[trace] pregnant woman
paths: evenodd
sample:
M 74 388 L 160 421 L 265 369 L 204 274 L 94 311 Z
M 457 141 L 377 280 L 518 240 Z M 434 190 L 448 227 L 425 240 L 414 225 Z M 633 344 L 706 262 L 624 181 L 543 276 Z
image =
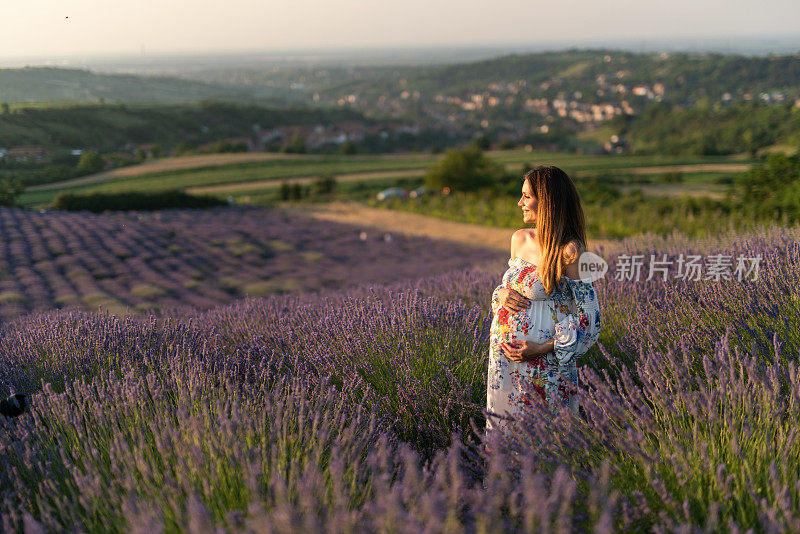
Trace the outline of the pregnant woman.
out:
M 488 417 L 487 430 L 498 427 L 505 432 L 508 415 L 514 416 L 522 406 L 532 404 L 531 390 L 537 393 L 554 408 L 559 403 L 569 406 L 576 415 L 578 410 L 577 394 L 578 382 L 576 359 L 583 354 L 598 340 L 601 323 L 599 305 L 591 281 L 579 279 L 578 258 L 586 250 L 585 221 L 579 195 L 572 181 L 565 172 L 556 167 L 542 166 L 525 173 L 520 201 L 524 222 L 535 224 L 535 228 L 518 230 L 511 238 L 509 267 L 492 296 L 493 319 L 491 329 L 487 397 L 487 411 L 502 417 Z

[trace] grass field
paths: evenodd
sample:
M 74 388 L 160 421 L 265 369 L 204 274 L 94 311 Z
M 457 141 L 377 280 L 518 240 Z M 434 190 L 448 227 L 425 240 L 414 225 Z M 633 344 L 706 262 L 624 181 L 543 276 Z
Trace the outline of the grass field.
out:
M 247 193 L 254 194 L 284 180 L 299 179 L 310 180 L 317 176 L 398 171 L 413 171 L 408 176 L 417 176 L 442 156 L 425 154 L 362 156 L 325 156 L 309 155 L 290 157 L 275 157 L 254 161 L 252 154 L 233 155 L 226 154 L 198 159 L 176 158 L 127 168 L 70 182 L 50 184 L 26 190 L 20 198 L 21 205 L 28 207 L 46 206 L 59 192 L 66 190 L 79 193 L 98 192 L 108 193 L 197 188 L 232 184 L 259 183 Z M 696 170 L 698 165 L 709 165 L 716 173 L 728 167 L 733 172 L 738 172 L 751 162 L 729 157 L 700 157 L 694 158 L 667 156 L 608 155 L 585 155 L 554 153 L 539 153 L 516 150 L 489 152 L 489 156 L 510 169 L 521 168 L 525 164 L 554 164 L 577 176 L 589 173 L 649 174 L 674 171 L 684 165 Z

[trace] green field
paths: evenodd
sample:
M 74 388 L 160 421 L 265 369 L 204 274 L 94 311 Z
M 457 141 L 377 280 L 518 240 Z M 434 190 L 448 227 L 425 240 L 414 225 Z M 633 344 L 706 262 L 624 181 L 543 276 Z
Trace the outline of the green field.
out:
M 417 154 L 416 155 L 322 156 L 311 155 L 289 160 L 279 160 L 236 164 L 169 171 L 114 178 L 104 182 L 73 186 L 57 183 L 31 191 L 26 191 L 20 198 L 20 203 L 27 207 L 41 207 L 46 205 L 61 191 L 71 191 L 77 193 L 101 192 L 110 193 L 153 191 L 228 184 L 268 181 L 279 181 L 293 178 L 400 170 L 424 170 L 442 156 Z M 488 152 L 490 157 L 512 169 L 517 165 L 521 174 L 523 164 L 553 164 L 563 168 L 569 173 L 576 176 L 605 172 L 614 175 L 611 171 L 646 167 L 709 164 L 736 164 L 747 163 L 741 159 L 728 157 L 644 156 L 630 155 L 583 155 L 559 153 L 533 153 L 522 150 Z M 256 194 L 258 190 L 250 190 L 249 194 Z

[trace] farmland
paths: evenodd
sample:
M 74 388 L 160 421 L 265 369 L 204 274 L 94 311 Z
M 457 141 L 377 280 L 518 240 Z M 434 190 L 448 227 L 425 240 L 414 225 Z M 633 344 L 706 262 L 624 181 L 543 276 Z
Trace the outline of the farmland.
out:
M 143 164 L 72 181 L 29 187 L 19 200 L 25 206 L 37 207 L 46 204 L 60 191 L 113 193 L 135 191 L 151 191 L 192 188 L 199 191 L 212 187 L 227 193 L 221 186 L 230 185 L 240 195 L 255 195 L 278 186 L 283 180 L 309 180 L 322 175 L 347 175 L 350 181 L 359 181 L 358 174 L 365 173 L 364 181 L 375 179 L 375 173 L 396 172 L 394 178 L 399 178 L 405 170 L 409 177 L 418 177 L 441 156 L 420 154 L 371 156 L 286 156 L 243 154 L 226 154 L 196 158 L 178 158 Z M 747 168 L 751 161 L 727 157 L 648 156 L 627 155 L 614 156 L 538 153 L 517 150 L 489 152 L 489 156 L 512 170 L 521 169 L 523 164 L 545 161 L 557 165 L 578 176 L 588 173 L 615 173 L 654 174 L 660 172 L 674 172 L 675 168 L 697 171 L 698 167 L 708 173 L 729 171 L 735 173 Z

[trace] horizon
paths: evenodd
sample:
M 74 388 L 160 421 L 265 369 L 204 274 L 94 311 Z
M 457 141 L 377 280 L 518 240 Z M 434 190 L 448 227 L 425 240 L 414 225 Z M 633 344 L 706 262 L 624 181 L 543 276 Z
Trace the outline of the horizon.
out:
M 350 46 L 315 48 L 290 47 L 271 50 L 260 49 L 226 50 L 189 50 L 165 52 L 110 53 L 21 56 L 0 56 L 0 68 L 49 67 L 72 68 L 87 68 L 91 70 L 134 71 L 138 68 L 168 68 L 170 61 L 189 61 L 184 67 L 190 70 L 192 66 L 205 68 L 216 60 L 232 60 L 235 66 L 237 60 L 242 66 L 254 63 L 329 64 L 364 65 L 445 63 L 496 58 L 504 55 L 561 52 L 572 50 L 606 50 L 645 54 L 662 53 L 687 53 L 759 56 L 800 54 L 800 33 L 777 35 L 685 36 L 666 38 L 652 37 L 648 39 L 624 38 L 613 40 L 589 39 L 575 42 L 458 44 L 437 43 L 399 46 L 389 45 L 372 47 L 367 50 Z M 418 57 L 425 52 L 428 57 Z

